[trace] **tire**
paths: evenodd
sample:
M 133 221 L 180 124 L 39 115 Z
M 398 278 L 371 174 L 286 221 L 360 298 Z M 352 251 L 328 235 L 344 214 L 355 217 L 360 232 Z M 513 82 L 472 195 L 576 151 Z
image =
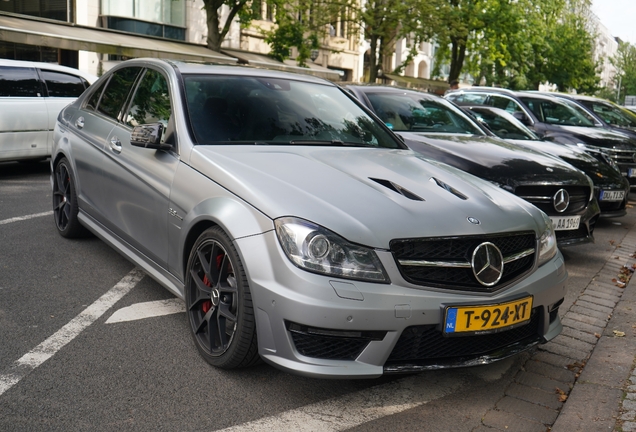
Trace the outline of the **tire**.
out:
M 78 202 L 76 193 L 74 176 L 70 168 L 70 164 L 66 158 L 62 158 L 57 164 L 54 169 L 52 203 L 55 222 L 59 233 L 66 238 L 76 238 L 88 235 L 87 229 L 81 225 L 78 219 Z
M 231 369 L 251 366 L 260 362 L 256 334 L 256 328 L 250 290 L 244 268 L 234 246 L 227 235 L 217 226 L 203 232 L 197 240 L 192 250 L 188 261 L 185 288 L 186 313 L 194 342 L 203 358 L 211 365 L 225 369 Z

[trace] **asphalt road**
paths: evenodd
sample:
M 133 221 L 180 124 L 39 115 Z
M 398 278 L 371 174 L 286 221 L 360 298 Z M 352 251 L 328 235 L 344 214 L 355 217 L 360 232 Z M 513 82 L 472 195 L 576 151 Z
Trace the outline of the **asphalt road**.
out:
M 237 431 L 316 430 L 473 431 L 486 430 L 481 422 L 485 412 L 493 407 L 529 354 L 525 354 L 488 366 L 368 380 L 317 380 L 290 375 L 267 365 L 231 372 L 212 368 L 201 359 L 190 337 L 184 313 L 173 310 L 164 315 L 111 323 L 106 321 L 127 306 L 146 308 L 149 302 L 175 299 L 171 294 L 151 279 L 138 272 L 131 263 L 96 238 L 66 240 L 57 234 L 51 212 L 51 197 L 48 162 L 33 164 L 0 163 L 0 431 L 93 431 L 209 431 L 230 428 Z M 630 208 L 626 217 L 598 221 L 595 243 L 563 250 L 569 275 L 567 300 L 561 310 L 566 310 L 607 260 L 636 220 L 636 210 Z

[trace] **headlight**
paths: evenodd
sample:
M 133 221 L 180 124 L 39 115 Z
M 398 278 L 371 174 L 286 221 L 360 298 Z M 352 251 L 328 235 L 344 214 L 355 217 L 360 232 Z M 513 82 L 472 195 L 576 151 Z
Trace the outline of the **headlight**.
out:
M 556 255 L 557 249 L 557 242 L 555 234 L 553 227 L 552 222 L 547 215 L 543 214 L 544 219 L 546 223 L 546 229 L 540 238 L 538 266 L 543 264 L 548 261 Z
M 600 147 L 588 145 L 581 143 L 577 143 L 577 146 L 585 151 L 594 157 L 601 162 L 603 162 L 609 165 L 619 173 L 620 173 L 620 168 L 610 154 L 608 154 L 606 149 Z
M 334 233 L 313 223 L 302 219 L 290 217 L 285 217 L 275 220 L 275 226 L 278 239 L 286 255 L 295 265 L 304 270 L 336 277 L 376 282 L 390 282 L 380 261 L 373 249 L 353 244 Z
M 596 192 L 593 180 L 588 176 L 586 176 L 590 187 L 590 195 L 588 201 L 590 203 L 596 194 Z

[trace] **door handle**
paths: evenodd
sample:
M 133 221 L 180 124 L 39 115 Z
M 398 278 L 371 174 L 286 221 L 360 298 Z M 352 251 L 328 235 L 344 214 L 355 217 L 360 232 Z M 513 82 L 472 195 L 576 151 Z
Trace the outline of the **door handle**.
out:
M 82 129 L 84 126 L 84 118 L 80 116 L 76 120 L 75 125 L 78 129 Z
M 118 154 L 121 153 L 122 149 L 121 143 L 118 137 L 114 136 L 110 138 L 110 147 L 114 152 Z

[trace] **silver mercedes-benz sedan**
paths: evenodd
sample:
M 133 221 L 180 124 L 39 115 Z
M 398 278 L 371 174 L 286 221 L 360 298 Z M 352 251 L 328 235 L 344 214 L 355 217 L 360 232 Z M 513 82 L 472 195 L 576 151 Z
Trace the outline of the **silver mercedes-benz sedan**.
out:
M 332 83 L 307 76 L 231 66 L 190 64 L 152 59 L 126 60 L 103 75 L 87 92 L 61 112 L 55 130 L 55 145 L 51 161 L 54 217 L 61 236 L 76 237 L 92 231 L 184 301 L 188 321 L 196 348 L 212 366 L 235 369 L 263 361 L 290 372 L 317 377 L 377 377 L 386 373 L 483 364 L 509 356 L 554 338 L 562 329 L 557 309 L 563 300 L 567 275 L 549 218 L 536 207 L 490 183 L 414 153 L 376 117 Z

